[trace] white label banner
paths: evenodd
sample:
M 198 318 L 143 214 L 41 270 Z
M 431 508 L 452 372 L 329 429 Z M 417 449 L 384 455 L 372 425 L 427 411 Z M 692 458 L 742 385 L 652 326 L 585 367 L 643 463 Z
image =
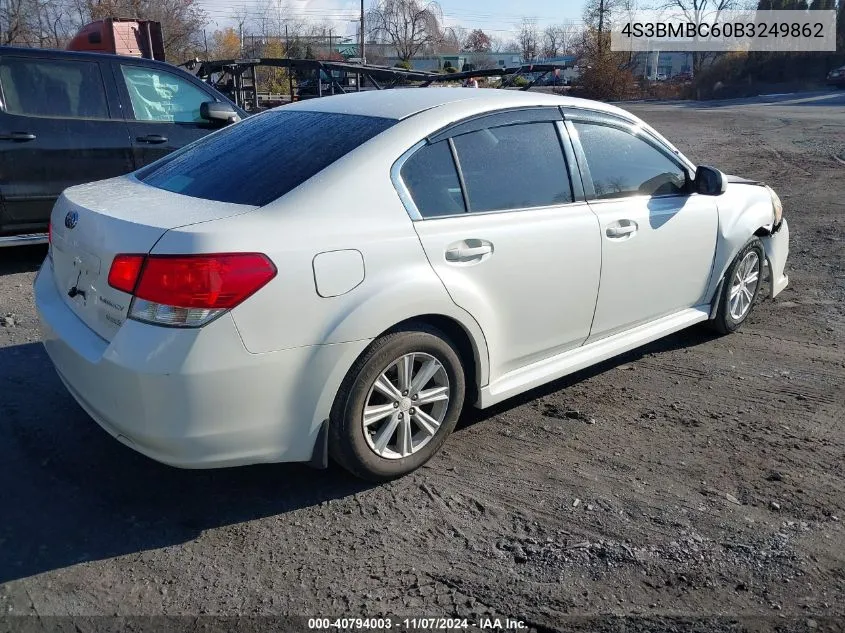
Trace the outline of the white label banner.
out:
M 661 11 L 638 11 L 615 15 L 611 22 L 611 51 L 711 51 L 804 52 L 836 50 L 836 10 L 734 10 L 686 11 L 673 9 Z

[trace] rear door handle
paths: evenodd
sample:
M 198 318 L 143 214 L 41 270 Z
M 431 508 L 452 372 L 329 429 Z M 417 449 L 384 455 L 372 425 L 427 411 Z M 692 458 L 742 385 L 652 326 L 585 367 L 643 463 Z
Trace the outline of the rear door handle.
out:
M 624 219 L 612 223 L 606 227 L 606 234 L 608 238 L 615 239 L 625 238 L 631 236 L 637 232 L 638 228 L 638 224 L 632 220 Z
M 0 135 L 0 140 L 19 142 L 24 142 L 31 141 L 36 139 L 36 135 L 31 133 L 25 132 L 12 132 L 12 133 Z
M 493 253 L 493 247 L 492 243 L 482 240 L 474 239 L 467 239 L 449 246 L 444 254 L 447 261 L 459 263 L 464 262 L 473 262 L 480 261 Z
M 136 137 L 136 142 L 155 144 L 159 144 L 167 142 L 167 137 L 157 134 L 153 134 L 149 135 Z

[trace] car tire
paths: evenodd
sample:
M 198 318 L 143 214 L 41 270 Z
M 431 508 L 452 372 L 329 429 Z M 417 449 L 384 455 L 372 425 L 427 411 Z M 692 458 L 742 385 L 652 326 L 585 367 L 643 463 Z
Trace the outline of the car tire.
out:
M 759 238 L 753 237 L 743 247 L 736 256 L 727 270 L 724 279 L 715 316 L 710 322 L 711 328 L 722 334 L 728 334 L 737 330 L 750 314 L 759 292 L 761 286 L 765 255 L 762 243 Z
M 437 452 L 454 428 L 462 409 L 466 390 L 464 369 L 455 347 L 443 332 L 423 324 L 391 332 L 375 340 L 349 371 L 335 399 L 329 422 L 329 453 L 336 462 L 358 477 L 372 481 L 386 481 L 409 473 L 423 465 Z

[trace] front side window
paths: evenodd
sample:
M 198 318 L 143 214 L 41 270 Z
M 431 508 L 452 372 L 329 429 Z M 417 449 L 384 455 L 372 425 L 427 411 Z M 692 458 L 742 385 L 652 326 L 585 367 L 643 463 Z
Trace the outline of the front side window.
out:
M 212 100 L 210 96 L 192 83 L 171 73 L 157 69 L 137 66 L 121 65 L 122 75 L 130 98 L 135 120 L 184 123 L 195 123 L 203 121 L 200 112 L 201 103 Z
M 484 129 L 457 136 L 453 139 L 465 184 L 470 212 L 481 212 L 531 208 L 564 204 L 574 201 L 566 164 L 555 123 L 551 122 L 536 122 Z
M 458 175 L 448 141 L 444 140 L 424 147 L 417 151 L 406 161 L 401 170 L 401 176 L 412 197 L 417 208 L 424 218 L 458 214 L 466 211 Z
M 62 118 L 108 118 L 109 114 L 102 76 L 97 62 L 3 57 L 0 61 L 0 83 L 2 87 L 4 106 L 7 113 L 20 115 Z
M 281 197 L 347 154 L 396 123 L 395 119 L 321 112 L 273 110 L 251 117 L 222 129 L 137 171 L 135 176 L 151 186 L 197 198 L 256 206 L 263 206 Z
M 648 142 L 624 130 L 599 124 L 574 123 L 586 158 L 597 199 L 605 199 L 641 195 L 656 196 L 685 194 L 687 190 L 687 173 L 682 167 Z

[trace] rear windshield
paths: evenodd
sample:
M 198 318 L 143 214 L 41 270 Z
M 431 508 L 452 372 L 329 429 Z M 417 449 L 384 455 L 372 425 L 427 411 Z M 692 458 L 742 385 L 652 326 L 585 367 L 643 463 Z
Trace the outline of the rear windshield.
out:
M 281 197 L 351 151 L 396 123 L 394 119 L 331 113 L 275 110 L 251 117 L 170 155 L 136 172 L 136 177 L 151 186 L 197 198 L 248 205 L 263 206 Z

